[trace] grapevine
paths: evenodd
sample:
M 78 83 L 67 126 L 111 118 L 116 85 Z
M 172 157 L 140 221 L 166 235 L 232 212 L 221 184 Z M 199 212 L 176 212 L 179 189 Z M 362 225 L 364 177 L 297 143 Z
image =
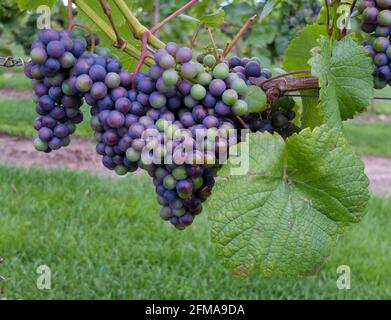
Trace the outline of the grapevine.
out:
M 38 132 L 33 144 L 37 150 L 47 153 L 69 145 L 71 136 L 83 118 L 80 108 L 84 102 L 90 106 L 91 124 L 96 142 L 96 151 L 101 157 L 104 166 L 122 176 L 140 169 L 145 170 L 152 179 L 160 209 L 160 217 L 181 231 L 187 228 L 204 209 L 210 196 L 214 212 L 209 212 L 212 228 L 212 236 L 218 243 L 218 251 L 227 258 L 236 249 L 235 240 L 262 221 L 244 222 L 234 229 L 231 224 L 246 218 L 246 214 L 236 216 L 242 209 L 225 208 L 223 182 L 244 181 L 249 189 L 262 180 L 261 185 L 256 188 L 260 198 L 245 206 L 251 214 L 251 208 L 264 205 L 279 192 L 282 199 L 287 189 L 292 203 L 275 213 L 297 214 L 296 210 L 306 212 L 302 201 L 308 201 L 311 214 L 322 223 L 329 224 L 320 233 L 333 230 L 326 239 L 335 239 L 344 223 L 360 221 L 367 199 L 367 180 L 357 158 L 344 142 L 340 128 L 343 121 L 362 111 L 370 99 L 373 79 L 377 88 L 381 87 L 391 80 L 389 64 L 390 37 L 389 0 L 365 1 L 357 5 L 364 21 L 363 31 L 375 32 L 377 38 L 365 47 L 372 52 L 376 68 L 373 78 L 370 61 L 364 49 L 347 38 L 346 26 L 342 31 L 336 28 L 339 1 L 325 2 L 327 17 L 324 25 L 315 25 L 314 29 L 323 29 L 315 36 L 312 56 L 295 58 L 294 63 L 304 67 L 273 76 L 271 71 L 263 67 L 259 58 L 236 57 L 230 53 L 258 17 L 253 15 L 224 48 L 218 48 L 210 27 L 206 26 L 212 44 L 196 53 L 196 49 L 172 42 L 164 43 L 156 36 L 156 31 L 199 2 L 193 0 L 150 29 L 142 25 L 123 0 L 98 1 L 105 19 L 98 15 L 85 0 L 75 0 L 76 7 L 93 21 L 104 36 L 110 39 L 115 48 L 138 60 L 134 70 L 127 70 L 111 50 L 100 45 L 101 38 L 88 27 L 74 21 L 72 6 L 73 1 L 69 1 L 68 30 L 45 29 L 40 31 L 30 51 L 31 61 L 25 65 L 25 74 L 32 80 L 38 116 L 33 125 Z M 246 178 L 227 177 L 230 160 L 237 157 L 233 152 L 237 146 L 250 142 L 250 168 Z M 352 191 L 346 187 L 351 181 L 333 181 L 330 171 L 341 171 L 341 161 L 331 158 L 338 155 L 348 158 L 357 163 L 351 175 L 339 174 L 340 180 L 355 177 L 357 189 Z M 123 37 L 112 14 L 113 3 L 124 18 L 139 46 L 135 46 Z M 315 253 L 318 243 L 307 241 L 310 250 L 314 251 L 312 262 L 288 273 L 302 274 L 320 263 L 321 258 Z M 287 92 L 314 90 L 316 98 L 306 99 L 303 93 L 303 111 Z M 337 81 L 353 70 L 352 79 L 365 88 L 354 91 Z M 246 263 L 241 260 L 227 263 L 236 274 L 248 274 Z M 77 26 L 89 31 L 86 37 L 76 36 L 73 30 Z M 350 61 L 352 56 L 363 58 L 363 68 Z M 311 158 L 305 171 L 294 166 L 305 162 L 305 157 Z M 270 191 L 270 182 L 276 180 L 284 185 L 281 191 L 277 185 Z M 324 166 L 324 170 L 313 170 L 315 158 Z M 275 265 L 264 268 L 277 268 L 276 274 L 285 273 Z M 334 211 L 329 203 L 340 203 Z M 356 4 L 355 0 L 351 7 L 350 20 Z M 350 55 L 346 62 L 340 52 Z M 269 196 L 263 203 L 260 199 L 270 192 Z M 249 250 L 258 250 L 256 246 L 248 245 Z M 243 194 L 243 201 L 247 201 L 249 194 Z M 317 177 L 311 181 L 307 173 Z M 251 241 L 247 234 L 242 241 Z M 191 42 L 196 47 L 196 35 Z M 307 145 L 314 147 L 310 151 L 305 149 Z M 352 95 L 346 100 L 345 91 Z M 356 201 L 353 206 L 350 199 L 355 197 Z M 320 246 L 331 245 L 329 240 Z M 216 195 L 211 196 L 217 185 Z M 334 6 L 334 17 L 330 7 Z M 257 145 L 255 152 L 251 144 Z M 317 186 L 319 181 L 326 185 Z

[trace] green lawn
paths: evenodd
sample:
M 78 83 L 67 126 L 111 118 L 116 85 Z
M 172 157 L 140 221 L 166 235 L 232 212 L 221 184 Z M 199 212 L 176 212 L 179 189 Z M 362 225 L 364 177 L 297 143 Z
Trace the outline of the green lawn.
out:
M 316 276 L 298 280 L 267 280 L 255 275 L 245 280 L 236 278 L 224 269 L 219 258 L 215 257 L 210 243 L 209 228 L 205 212 L 187 231 L 179 232 L 158 218 L 158 207 L 154 200 L 152 182 L 145 176 L 136 176 L 115 180 L 107 180 L 80 173 L 18 169 L 0 166 L 0 215 L 0 254 L 4 259 L 0 272 L 7 280 L 1 283 L 4 298 L 13 299 L 39 299 L 43 298 L 72 299 L 103 298 L 136 299 L 309 299 L 380 299 L 391 298 L 391 238 L 390 234 L 391 224 L 391 200 L 372 199 L 370 204 L 368 214 L 363 222 L 349 230 L 323 271 Z M 352 290 L 340 291 L 336 289 L 337 269 L 338 265 L 350 265 L 352 272 Z M 47 291 L 36 289 L 37 266 L 47 264 L 52 270 L 52 289 Z
M 31 88 L 31 79 L 27 78 L 22 72 L 18 72 L 16 73 L 11 75 L 6 73 L 0 74 L 0 89 L 8 88 L 17 89 L 27 89 Z
M 376 155 L 383 156 L 391 156 L 391 123 L 385 121 L 373 122 L 351 121 L 345 124 L 345 131 L 349 140 L 360 154 Z
M 35 104 L 29 99 L 21 99 L 19 100 L 0 100 L 0 132 L 27 137 L 32 137 L 37 133 L 33 127 L 32 124 L 37 115 L 35 111 Z M 83 106 L 82 109 L 85 116 L 83 123 L 77 126 L 76 136 L 83 137 L 92 137 L 93 135 L 92 131 L 89 126 L 90 118 L 89 110 L 88 106 Z

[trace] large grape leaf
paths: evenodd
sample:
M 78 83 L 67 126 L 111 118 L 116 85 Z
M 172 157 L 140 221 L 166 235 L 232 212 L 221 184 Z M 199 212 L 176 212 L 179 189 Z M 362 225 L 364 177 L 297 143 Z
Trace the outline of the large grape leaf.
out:
M 283 62 L 283 69 L 289 71 L 302 70 L 306 70 L 311 68 L 308 62 L 312 57 L 311 50 L 319 45 L 318 41 L 321 35 L 327 35 L 325 26 L 317 25 L 310 25 L 302 29 L 300 33 L 291 41 L 288 47 L 285 52 Z
M 340 41 L 329 42 L 331 40 L 322 36 L 319 42 L 320 47 L 314 55 L 310 62 L 314 74 L 319 77 L 320 87 L 320 107 L 325 119 L 330 126 L 341 126 L 341 120 L 351 119 L 355 114 L 363 112 L 370 105 L 370 101 L 373 97 L 373 78 L 372 74 L 373 70 L 372 62 L 365 49 L 350 38 L 345 38 Z
M 217 254 L 223 257 L 225 265 L 237 276 L 246 276 L 256 270 L 265 276 L 288 277 L 307 275 L 314 273 L 320 269 L 345 228 L 350 222 L 358 222 L 362 218 L 368 199 L 368 180 L 364 173 L 364 165 L 354 152 L 338 129 L 329 129 L 326 125 L 313 130 L 307 129 L 285 141 L 279 135 L 261 134 L 250 134 L 248 152 L 243 151 L 249 158 L 249 174 L 234 176 L 230 175 L 232 165 L 228 164 L 221 172 L 221 176 L 208 205 L 209 218 L 212 222 L 211 235 Z

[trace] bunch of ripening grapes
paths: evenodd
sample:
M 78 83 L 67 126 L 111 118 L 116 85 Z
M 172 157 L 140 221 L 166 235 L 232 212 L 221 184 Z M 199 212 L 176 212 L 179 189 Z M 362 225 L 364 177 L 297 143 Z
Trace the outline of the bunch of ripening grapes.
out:
M 234 57 L 227 61 L 220 61 L 212 54 L 207 54 L 195 60 L 191 49 L 170 42 L 164 49 L 159 50 L 154 54 L 155 63 L 147 73 L 140 73 L 133 78 L 133 74 L 123 69 L 120 61 L 112 56 L 107 49 L 98 48 L 90 53 L 91 39 L 76 38 L 66 32 L 49 29 L 41 31 L 31 50 L 32 62 L 26 65 L 25 73 L 32 78 L 35 92 L 36 110 L 39 115 L 34 124 L 38 132 L 34 144 L 38 151 L 48 152 L 69 145 L 69 137 L 75 130 L 75 124 L 80 123 L 83 118 L 80 108 L 84 101 L 91 106 L 91 126 L 95 133 L 97 153 L 102 156 L 103 165 L 121 176 L 143 168 L 153 179 L 158 202 L 161 206 L 160 216 L 181 230 L 192 224 L 194 219 L 202 210 L 202 204 L 211 194 L 218 169 L 228 159 L 230 147 L 241 141 L 240 130 L 243 124 L 238 118 L 239 116 L 252 131 L 275 132 L 288 136 L 300 130 L 291 123 L 295 116 L 293 100 L 286 98 L 277 103 L 269 111 L 251 110 L 246 102 L 251 77 L 262 81 L 270 78 L 270 72 L 262 69 L 258 60 Z M 95 43 L 99 45 L 99 38 L 95 37 Z
M 364 42 L 364 44 L 372 56 L 375 66 L 374 74 L 375 78 L 375 89 L 383 89 L 387 84 L 391 84 L 391 34 L 391 0 L 361 0 L 358 5 L 359 10 L 362 15 L 362 30 L 367 33 L 372 34 L 369 40 Z

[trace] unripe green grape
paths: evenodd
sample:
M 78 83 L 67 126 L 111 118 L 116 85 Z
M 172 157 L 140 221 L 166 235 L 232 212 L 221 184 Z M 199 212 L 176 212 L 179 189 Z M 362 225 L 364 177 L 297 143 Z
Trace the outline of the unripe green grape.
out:
M 199 54 L 201 55 L 198 55 L 196 59 L 198 63 L 203 63 L 205 55 L 203 54 Z
M 61 140 L 63 140 L 63 146 L 66 147 L 70 145 L 70 141 L 71 142 L 69 137 L 65 137 Z
M 128 169 L 123 165 L 118 165 L 115 167 L 115 171 L 117 175 L 122 176 L 126 175 L 128 173 Z
M 34 141 L 34 148 L 38 151 L 42 151 L 42 152 L 47 150 L 48 148 L 48 144 L 37 137 Z
M 215 56 L 211 55 L 206 55 L 203 60 L 203 64 L 208 67 L 211 68 L 213 68 L 214 67 L 216 63 L 216 59 Z
M 239 100 L 233 105 L 232 110 L 236 115 L 241 116 L 247 115 L 249 112 L 248 104 L 243 100 Z
M 232 81 L 231 85 L 231 89 L 235 90 L 238 94 L 240 96 L 244 96 L 246 95 L 248 91 L 248 87 L 244 80 L 242 79 L 237 79 L 233 81 Z
M 193 178 L 192 177 L 193 187 L 193 191 L 197 191 L 198 190 L 202 187 L 203 183 L 203 179 L 202 176 L 197 177 Z
M 126 152 L 126 157 L 129 161 L 134 162 L 136 162 L 140 159 L 141 155 L 140 153 L 132 148 L 128 148 Z
M 382 26 L 390 26 L 391 24 L 391 10 L 384 10 L 379 12 L 377 20 L 378 24 Z
M 228 65 L 224 63 L 219 63 L 221 64 L 216 65 L 214 69 L 213 70 L 213 76 L 218 79 L 224 80 L 228 77 L 229 73 L 229 69 Z
M 163 80 L 165 84 L 165 85 L 170 86 L 174 85 L 178 82 L 179 78 L 179 77 L 178 73 L 174 70 L 172 69 L 171 69 L 164 71 L 164 72 L 162 76 Z
M 388 48 L 386 52 L 387 55 L 390 60 L 391 60 L 391 46 L 389 47 Z
M 166 189 L 171 190 L 173 190 L 176 186 L 176 179 L 171 175 L 167 175 L 163 180 L 163 185 Z
M 192 98 L 199 101 L 205 98 L 206 94 L 206 90 L 202 85 L 198 84 L 195 85 L 194 84 L 191 90 L 191 94 Z
M 201 73 L 206 71 L 205 70 L 204 66 L 200 63 L 195 63 L 197 71 L 197 73 Z
M 162 118 L 158 120 L 155 125 L 159 132 L 164 132 L 168 126 L 171 124 L 165 119 Z
M 180 131 L 178 126 L 171 124 L 166 128 L 164 132 L 166 136 L 170 139 L 172 139 L 178 137 L 178 132 L 180 135 Z
M 231 89 L 229 89 L 225 91 L 222 96 L 222 99 L 225 104 L 229 106 L 233 106 L 237 101 L 238 99 L 238 95 L 236 91 Z
M 205 72 L 201 72 L 197 77 L 197 82 L 202 85 L 205 86 L 209 85 L 212 80 L 212 76 L 209 73 Z
M 172 174 L 176 180 L 183 180 L 187 178 L 186 166 L 181 166 L 176 168 L 172 171 Z

